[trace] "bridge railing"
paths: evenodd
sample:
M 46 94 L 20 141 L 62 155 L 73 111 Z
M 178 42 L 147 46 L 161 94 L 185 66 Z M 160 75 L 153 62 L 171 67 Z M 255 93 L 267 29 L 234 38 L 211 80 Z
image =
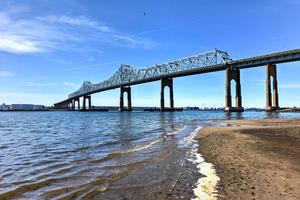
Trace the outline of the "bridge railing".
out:
M 153 79 L 166 76 L 173 73 L 179 72 L 183 72 L 211 66 L 220 64 L 224 64 L 233 60 L 230 57 L 227 52 L 215 49 L 215 50 L 205 53 L 181 59 L 158 65 L 146 68 L 133 68 L 128 65 L 122 65 L 114 75 L 107 80 L 93 85 L 90 81 L 84 81 L 83 85 L 75 92 L 69 95 L 69 99 L 80 96 L 107 88 L 109 88 L 120 85 L 129 85 L 133 82 L 145 80 Z

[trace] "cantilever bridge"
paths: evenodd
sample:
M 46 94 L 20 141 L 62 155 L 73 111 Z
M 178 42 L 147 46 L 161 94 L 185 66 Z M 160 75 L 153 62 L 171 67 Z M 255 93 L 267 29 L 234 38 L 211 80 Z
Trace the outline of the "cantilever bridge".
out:
M 170 110 L 174 109 L 173 78 L 183 76 L 226 70 L 226 86 L 225 111 L 243 111 L 242 103 L 240 77 L 240 69 L 263 66 L 266 66 L 266 110 L 269 111 L 277 110 L 279 108 L 277 78 L 277 68 L 276 64 L 296 61 L 300 61 L 300 49 L 281 52 L 238 60 L 232 60 L 226 51 L 215 50 L 201 54 L 184 58 L 166 63 L 153 66 L 146 68 L 134 68 L 128 65 L 122 65 L 114 75 L 105 81 L 95 84 L 85 80 L 80 89 L 70 94 L 66 100 L 54 104 L 55 109 L 75 110 L 76 101 L 78 110 L 80 110 L 80 98 L 83 98 L 82 110 L 91 110 L 91 94 L 113 89 L 120 88 L 120 111 L 131 111 L 131 85 L 140 84 L 153 81 L 161 80 L 161 103 L 160 105 L 161 111 L 165 111 L 164 98 L 164 89 L 166 86 L 170 88 Z M 231 89 L 231 80 L 236 81 L 236 89 L 235 106 L 232 106 Z M 127 107 L 124 106 L 124 92 L 127 92 Z M 86 98 L 88 101 L 88 108 L 86 105 Z M 273 83 L 271 83 L 271 76 L 273 79 Z

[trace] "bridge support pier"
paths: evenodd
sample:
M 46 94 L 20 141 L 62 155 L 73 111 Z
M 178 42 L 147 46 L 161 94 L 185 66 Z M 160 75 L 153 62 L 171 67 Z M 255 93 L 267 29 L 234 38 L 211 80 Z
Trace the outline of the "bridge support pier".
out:
M 160 110 L 161 112 L 166 111 L 173 111 L 174 109 L 174 100 L 173 83 L 173 79 L 171 78 L 162 78 L 161 81 L 161 95 L 160 106 Z M 165 107 L 164 100 L 164 89 L 166 86 L 169 87 L 170 93 L 170 109 L 166 109 Z
M 120 112 L 127 111 L 132 111 L 131 102 L 131 87 L 129 86 L 121 86 L 120 89 L 120 103 L 119 110 Z M 125 91 L 127 94 L 127 107 L 128 108 L 124 107 L 124 95 Z
M 266 67 L 266 111 L 268 112 L 275 111 L 279 109 L 279 104 L 278 91 L 277 72 L 277 68 L 275 64 L 268 64 Z M 273 78 L 273 82 L 272 84 L 271 82 L 271 77 Z M 273 84 L 273 88 L 271 88 L 272 85 Z
M 88 99 L 88 109 L 91 110 L 92 110 L 91 96 L 89 94 Z
M 71 110 L 74 111 L 75 109 L 75 99 L 72 99 L 71 102 Z
M 229 66 L 227 66 L 226 71 L 226 93 L 225 110 L 223 111 L 228 112 L 243 112 L 244 110 L 244 108 L 242 106 L 241 86 L 240 79 L 240 70 L 236 68 L 232 68 Z M 231 89 L 231 82 L 233 79 L 236 83 L 236 92 L 235 103 L 235 107 L 232 106 Z
M 63 110 L 70 110 L 70 102 L 69 101 L 67 102 L 63 102 L 58 104 L 54 104 L 54 109 Z
M 78 110 L 80 110 L 80 100 L 79 96 L 77 100 L 78 104 Z
M 73 103 L 72 99 L 69 103 L 68 101 L 68 108 L 67 108 L 69 111 L 73 109 Z
M 89 110 L 90 112 L 91 108 L 91 95 L 86 95 L 84 96 L 83 97 L 83 108 L 82 108 L 84 111 Z M 88 109 L 86 109 L 86 98 L 88 101 Z
M 76 101 L 77 103 L 77 109 L 80 110 L 80 100 L 78 96 L 77 98 L 73 99 L 72 104 L 72 110 L 76 110 Z

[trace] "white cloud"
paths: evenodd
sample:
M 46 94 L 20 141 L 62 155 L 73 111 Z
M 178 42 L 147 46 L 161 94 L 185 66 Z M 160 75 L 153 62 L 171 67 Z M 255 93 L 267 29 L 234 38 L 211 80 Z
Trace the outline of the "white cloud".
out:
M 89 62 L 93 62 L 94 60 L 94 58 L 92 57 L 90 57 L 86 60 Z
M 63 82 L 63 85 L 69 87 L 81 87 L 79 85 L 71 82 Z
M 107 26 L 103 25 L 100 25 L 98 22 L 88 18 L 84 16 L 78 16 L 72 17 L 63 15 L 61 16 L 50 15 L 52 16 L 43 17 L 39 17 L 38 19 L 49 22 L 60 23 L 68 24 L 69 25 L 73 25 L 95 29 L 104 32 L 110 32 L 111 30 L 111 28 Z
M 117 40 L 123 40 L 131 43 L 135 43 L 136 41 L 132 38 L 128 36 L 120 35 L 114 35 L 114 38 Z
M 265 85 L 266 84 L 266 80 L 264 79 L 251 79 L 247 80 L 244 84 L 245 85 L 248 87 L 260 87 Z
M 58 87 L 62 86 L 67 87 L 71 87 L 73 88 L 80 87 L 80 85 L 70 82 L 55 83 L 51 83 L 47 82 L 46 83 L 40 82 L 27 81 L 29 82 L 25 82 L 25 86 L 30 87 Z
M 292 83 L 288 84 L 279 84 L 279 88 L 288 89 L 300 89 L 300 83 Z
M 37 52 L 42 52 L 43 50 L 36 42 L 27 40 L 23 41 L 22 38 L 14 37 L 8 37 L 4 35 L 0 35 L 0 50 L 3 50 L 12 53 L 18 53 Z
M 131 48 L 143 47 L 149 49 L 153 48 L 153 47 L 157 46 L 157 43 L 152 41 L 146 40 L 148 39 L 139 38 L 134 36 L 128 35 L 121 35 L 115 34 L 117 35 L 113 35 L 114 42 L 125 44 L 127 46 Z
M 54 84 L 49 83 L 45 83 L 33 82 L 26 82 L 25 85 L 29 87 L 42 87 L 53 86 Z
M 281 83 L 281 81 L 278 85 L 279 88 L 286 89 L 300 89 L 300 83 Z M 266 80 L 264 79 L 259 79 L 257 80 L 252 80 L 247 83 L 250 83 L 246 86 L 265 86 L 266 84 Z
M 69 35 L 60 30 L 55 27 L 44 24 L 36 20 L 16 19 L 12 17 L 10 13 L 0 12 L 0 51 L 3 51 L 11 53 L 29 53 L 44 52 L 56 48 L 61 44 L 68 42 L 76 42 L 80 40 L 79 38 Z
M 53 103 L 60 101 L 65 95 L 64 93 L 51 93 L 53 94 L 46 93 L 42 93 L 16 92 L 7 92 L 1 91 L 1 95 L 3 95 L 3 98 L 1 98 L 1 102 L 0 103 L 13 104 L 20 104 L 24 103 L 28 104 L 43 104 L 48 106 L 53 105 Z
M 115 29 L 97 21 L 84 16 L 50 15 L 28 18 L 24 17 L 28 10 L 19 9 L 12 11 L 8 10 L 4 11 L 0 11 L 0 51 L 19 54 L 30 53 L 41 53 L 55 50 L 64 51 L 87 51 L 98 50 L 95 44 L 100 43 L 108 43 L 114 45 L 118 45 L 133 48 L 141 47 L 144 48 L 152 48 L 156 43 L 150 40 L 118 32 Z
M 112 61 L 114 62 L 99 63 L 87 65 L 81 66 L 71 67 L 67 70 L 70 71 L 78 71 L 86 69 L 91 68 L 98 66 L 104 66 L 112 64 L 118 64 L 121 62 L 119 61 Z
M 9 77 L 14 76 L 14 74 L 10 72 L 4 71 L 0 71 L 0 77 Z

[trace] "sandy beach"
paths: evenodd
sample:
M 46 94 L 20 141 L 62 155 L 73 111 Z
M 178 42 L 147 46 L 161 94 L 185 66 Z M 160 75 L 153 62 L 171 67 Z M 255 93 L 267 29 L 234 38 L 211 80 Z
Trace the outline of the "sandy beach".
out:
M 241 120 L 217 121 L 224 126 L 210 126 L 203 128 L 196 134 L 195 139 L 199 141 L 197 146 L 200 157 L 200 167 L 203 173 L 212 166 L 217 174 L 218 182 L 215 186 L 215 175 L 209 170 L 206 177 L 200 175 L 195 163 L 189 159 L 177 148 L 175 144 L 164 150 L 159 156 L 126 177 L 115 182 L 111 186 L 109 190 L 93 195 L 88 198 L 98 199 L 187 199 L 273 199 L 288 199 L 295 200 L 300 198 L 300 120 L 284 119 L 269 119 L 267 120 Z M 213 193 L 215 189 L 217 193 L 217 198 Z M 202 182 L 197 187 L 198 181 Z M 199 193 L 198 198 L 195 194 Z M 209 165 L 206 170 L 206 165 Z
M 218 195 L 218 199 L 289 199 L 293 200 L 300 199 L 300 120 L 286 119 L 270 119 L 266 120 L 242 120 L 220 121 L 225 124 L 225 127 L 206 127 L 200 130 L 195 138 L 199 140 L 199 151 L 207 162 L 212 163 L 215 167 L 220 180 L 217 185 Z

